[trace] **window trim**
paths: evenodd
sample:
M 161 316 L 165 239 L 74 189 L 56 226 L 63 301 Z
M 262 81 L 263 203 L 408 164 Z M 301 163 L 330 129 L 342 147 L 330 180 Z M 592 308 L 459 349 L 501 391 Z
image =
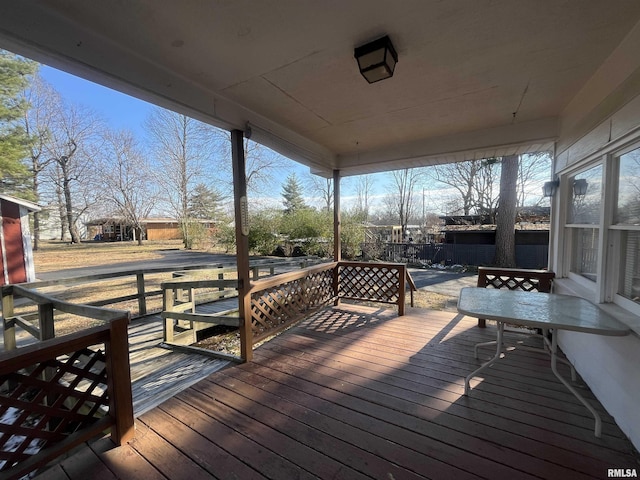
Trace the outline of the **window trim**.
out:
M 623 155 L 640 148 L 640 135 L 636 131 L 633 139 L 617 142 L 608 149 L 589 156 L 566 169 L 558 172 L 561 185 L 565 186 L 564 195 L 558 197 L 559 204 L 557 210 L 560 216 L 558 238 L 561 255 L 556 258 L 556 273 L 579 286 L 581 291 L 597 304 L 608 304 L 615 305 L 634 315 L 640 315 L 640 304 L 618 294 L 620 280 L 619 273 L 621 254 L 619 237 L 623 231 L 640 231 L 640 225 L 613 224 L 617 200 L 619 169 L 619 158 Z M 590 224 L 568 223 L 573 193 L 570 180 L 581 173 L 599 165 L 602 165 L 602 187 L 599 224 Z M 572 257 L 574 250 L 572 230 L 581 228 L 598 229 L 599 243 L 595 282 L 571 270 Z

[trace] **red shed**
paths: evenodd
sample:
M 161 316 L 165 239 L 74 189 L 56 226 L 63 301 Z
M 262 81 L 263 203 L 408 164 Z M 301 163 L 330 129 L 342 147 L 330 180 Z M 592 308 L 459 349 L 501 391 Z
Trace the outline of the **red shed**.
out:
M 0 194 L 0 217 L 1 221 L 0 236 L 0 285 L 26 282 L 35 280 L 35 274 L 28 214 L 32 211 L 41 211 L 40 207 L 33 203 L 6 195 Z

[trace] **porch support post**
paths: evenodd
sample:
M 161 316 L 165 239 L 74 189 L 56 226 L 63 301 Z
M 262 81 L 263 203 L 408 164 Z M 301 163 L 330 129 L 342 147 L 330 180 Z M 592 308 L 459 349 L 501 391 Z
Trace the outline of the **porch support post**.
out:
M 341 239 L 340 235 L 341 231 L 340 220 L 340 170 L 333 170 L 334 208 L 334 261 L 339 262 L 341 259 Z
M 334 262 L 341 262 L 341 228 L 340 221 L 341 223 L 340 208 L 340 170 L 333 170 L 334 210 Z M 339 305 L 339 298 L 338 296 L 340 288 L 339 281 L 339 265 L 335 266 L 333 280 L 333 288 L 335 299 L 334 304 L 335 306 Z
M 244 153 L 244 136 L 242 130 L 231 130 L 234 195 L 235 229 L 238 285 L 239 315 L 242 322 L 240 328 L 241 356 L 244 361 L 248 362 L 252 360 L 252 347 L 253 343 L 251 314 L 250 289 L 249 265 L 247 192 L 245 158 Z

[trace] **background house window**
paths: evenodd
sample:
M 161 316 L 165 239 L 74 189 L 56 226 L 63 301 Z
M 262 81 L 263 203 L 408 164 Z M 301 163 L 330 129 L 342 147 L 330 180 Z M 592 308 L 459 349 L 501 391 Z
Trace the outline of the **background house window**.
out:
M 570 272 L 574 273 L 595 282 L 597 278 L 597 266 L 599 251 L 599 235 L 600 229 L 603 168 L 601 164 L 577 174 L 569 179 L 569 184 L 572 188 L 570 192 L 571 197 L 567 228 L 571 254 Z

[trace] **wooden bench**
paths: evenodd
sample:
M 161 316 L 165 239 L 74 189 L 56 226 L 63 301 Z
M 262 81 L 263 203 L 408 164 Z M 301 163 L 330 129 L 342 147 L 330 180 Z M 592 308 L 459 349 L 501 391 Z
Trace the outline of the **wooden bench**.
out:
M 486 287 L 501 288 L 506 288 L 513 290 L 536 291 L 550 294 L 555 273 L 545 270 L 503 268 L 479 267 L 478 274 L 477 287 L 486 288 Z M 486 319 L 478 319 L 478 327 L 482 328 L 486 327 Z

